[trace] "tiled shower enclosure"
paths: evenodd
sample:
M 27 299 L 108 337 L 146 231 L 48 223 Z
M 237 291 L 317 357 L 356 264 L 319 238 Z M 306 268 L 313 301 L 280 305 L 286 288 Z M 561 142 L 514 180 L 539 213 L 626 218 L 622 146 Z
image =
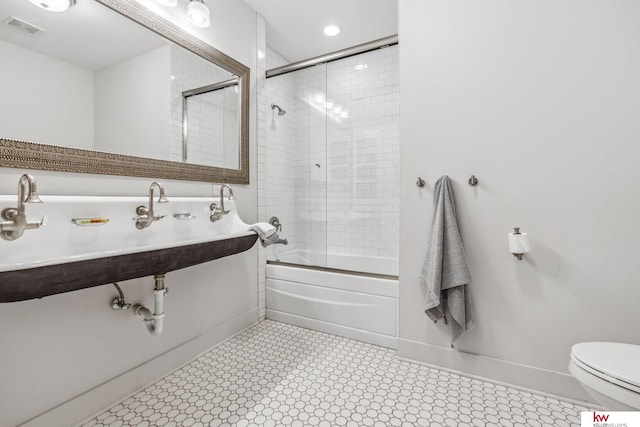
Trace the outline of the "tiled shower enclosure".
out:
M 373 265 L 391 266 L 376 273 L 397 275 L 399 214 L 398 204 L 399 164 L 399 128 L 397 46 L 391 46 L 284 74 L 267 79 L 266 156 L 266 199 L 268 216 L 277 216 L 282 226 L 282 234 L 290 244 L 269 249 L 268 259 L 299 264 L 366 271 Z M 268 69 L 282 65 L 286 62 L 272 51 L 267 51 Z M 277 105 L 287 113 L 282 116 L 271 104 Z M 357 259 L 374 260 L 361 266 Z

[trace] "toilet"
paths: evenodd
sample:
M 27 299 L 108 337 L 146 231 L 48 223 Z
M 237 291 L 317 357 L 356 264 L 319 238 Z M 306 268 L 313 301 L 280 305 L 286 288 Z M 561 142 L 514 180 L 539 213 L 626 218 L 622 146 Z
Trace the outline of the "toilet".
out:
M 593 398 L 608 410 L 631 411 L 640 410 L 640 345 L 605 342 L 586 342 L 576 344 L 572 347 L 569 368 L 570 373 L 575 377 Z

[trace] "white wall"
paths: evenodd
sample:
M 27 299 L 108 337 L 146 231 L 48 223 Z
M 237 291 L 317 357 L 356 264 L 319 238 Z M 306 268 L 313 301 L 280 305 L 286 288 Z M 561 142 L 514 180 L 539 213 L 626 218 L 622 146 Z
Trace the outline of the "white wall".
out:
M 0 66 L 0 81 L 12 83 L 6 85 L 0 98 L 1 137 L 21 140 L 43 142 L 56 145 L 73 145 L 77 147 L 93 148 L 93 87 L 94 79 L 93 72 L 51 57 L 34 52 L 0 40 L 0 57 L 3 63 L 11 66 Z
M 167 45 L 101 69 L 95 72 L 95 150 L 128 155 L 140 155 L 143 151 L 146 157 L 164 160 L 170 160 L 171 79 L 171 46 Z
M 3 349 L 0 353 L 0 377 L 3 385 L 0 390 L 0 426 L 14 426 L 42 413 L 202 334 L 254 311 L 257 321 L 257 251 L 255 247 L 248 252 L 168 274 L 167 283 L 171 290 L 167 297 L 165 331 L 159 338 L 149 335 L 141 320 L 129 314 L 112 310 L 110 304 L 115 295 L 113 287 L 105 286 L 23 302 L 0 305 L 0 341 Z M 251 68 L 251 115 L 255 109 L 256 14 L 243 4 L 234 0 L 210 0 L 206 3 L 214 11 L 212 27 L 197 33 L 203 39 Z M 152 179 L 102 176 L 31 170 L 38 182 L 38 190 L 46 204 L 46 195 L 56 194 L 97 195 L 146 195 Z M 255 121 L 250 121 L 250 162 L 251 186 L 233 185 L 237 205 L 244 222 L 255 222 L 257 213 L 256 158 Z M 120 283 L 128 300 L 152 304 L 151 291 L 154 285 L 151 277 Z M 207 196 L 212 194 L 212 184 L 164 180 L 169 199 L 172 195 Z M 18 177 L 27 170 L 0 168 L 0 194 L 15 194 Z M 0 251 L 10 250 L 11 242 L 0 241 Z M 132 383 L 128 387 L 138 387 L 144 385 Z M 79 419 L 88 414 L 77 413 Z
M 400 0 L 401 194 L 400 355 L 555 392 L 575 393 L 569 376 L 547 374 L 549 370 L 566 374 L 571 345 L 579 341 L 608 340 L 640 344 L 638 266 L 640 183 L 636 177 L 640 135 L 640 80 L 640 35 L 636 17 L 640 15 L 640 4 L 633 0 L 611 2 L 555 0 L 516 2 L 501 0 L 447 2 Z M 473 281 L 470 287 L 478 326 L 461 339 L 457 350 L 448 349 L 449 339 L 446 327 L 429 322 L 422 309 L 425 293 L 418 282 L 431 218 L 434 181 L 445 173 L 453 179 L 460 224 Z M 506 234 L 517 225 L 530 235 L 533 250 L 519 263 L 508 251 Z M 481 180 L 476 188 L 465 183 L 472 173 Z M 415 187 L 417 175 L 428 180 L 425 189 Z

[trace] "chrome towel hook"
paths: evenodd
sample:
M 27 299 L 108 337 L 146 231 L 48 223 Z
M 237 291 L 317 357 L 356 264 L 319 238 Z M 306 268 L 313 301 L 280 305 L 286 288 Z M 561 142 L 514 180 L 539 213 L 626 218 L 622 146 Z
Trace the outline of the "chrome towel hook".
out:
M 479 180 L 474 176 L 476 175 L 471 175 L 471 176 L 468 180 L 468 184 L 471 186 L 476 186 L 479 182 Z M 421 188 L 425 187 L 426 183 L 426 182 L 422 177 L 418 177 L 416 181 L 416 186 L 420 188 Z

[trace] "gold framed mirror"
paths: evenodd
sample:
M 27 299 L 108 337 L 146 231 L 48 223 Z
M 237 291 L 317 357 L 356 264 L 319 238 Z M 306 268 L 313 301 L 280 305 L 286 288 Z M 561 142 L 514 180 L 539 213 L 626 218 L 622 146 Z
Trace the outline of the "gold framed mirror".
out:
M 147 155 L 147 151 L 129 153 L 126 149 L 142 139 L 148 139 L 147 143 L 152 145 L 156 142 L 153 137 L 136 136 L 136 142 L 125 141 L 127 129 L 111 124 L 105 128 L 121 131 L 108 133 L 110 140 L 125 149 L 121 151 L 108 149 L 101 151 L 102 146 L 92 142 L 74 147 L 63 138 L 51 142 L 47 135 L 26 137 L 21 134 L 9 132 L 0 123 L 0 167 L 98 174 L 208 182 L 221 182 L 241 184 L 249 184 L 249 68 L 221 52 L 172 23 L 160 17 L 134 0 L 90 0 L 97 6 L 111 14 L 121 15 L 135 24 L 166 39 L 172 45 L 196 55 L 199 61 L 215 66 L 228 75 L 238 79 L 236 89 L 239 103 L 232 113 L 238 127 L 231 133 L 237 145 L 226 150 L 238 158 L 226 163 L 235 166 L 227 168 L 207 162 L 187 163 L 181 161 L 182 147 L 177 155 L 167 159 L 155 155 Z M 175 111 L 171 112 L 167 106 L 167 124 L 170 115 L 174 123 L 165 125 L 171 127 L 182 145 L 182 116 L 177 120 Z M 28 127 L 38 128 L 40 119 L 24 119 Z M 20 94 L 28 92 L 30 87 L 20 87 Z M 8 102 L 3 108 L 5 112 L 12 107 Z M 146 131 L 154 126 L 146 124 L 142 126 Z M 32 110 L 35 102 L 31 101 L 27 108 Z M 74 7 L 88 2 L 84 0 Z M 0 20 L 7 20 L 5 16 L 0 16 Z M 80 118 L 72 117 L 78 123 Z M 135 121 L 137 117 L 127 117 Z M 183 99 L 180 91 L 180 104 Z M 7 6 L 13 0 L 7 0 Z M 32 7 L 28 2 L 22 2 Z M 213 84 L 218 82 L 206 81 Z

